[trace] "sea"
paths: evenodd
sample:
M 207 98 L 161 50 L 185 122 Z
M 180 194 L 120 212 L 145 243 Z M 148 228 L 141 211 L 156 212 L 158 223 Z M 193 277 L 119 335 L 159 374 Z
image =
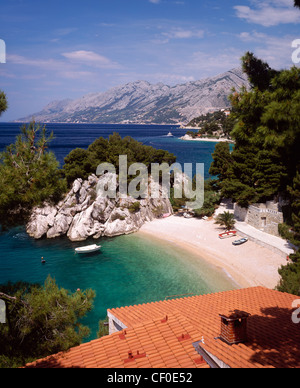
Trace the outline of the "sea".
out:
M 83 323 L 92 330 L 86 341 L 96 338 L 100 320 L 106 319 L 107 309 L 162 300 L 173 297 L 205 294 L 233 289 L 236 286 L 226 272 L 187 252 L 177 244 L 138 234 L 93 240 L 90 242 L 99 244 L 103 247 L 100 252 L 91 256 L 75 255 L 75 248 L 89 243 L 74 243 L 64 237 L 53 240 L 34 240 L 27 235 L 24 225 L 7 230 L 0 230 L 0 284 L 21 281 L 43 284 L 49 274 L 59 286 L 73 292 L 79 289 L 93 289 L 96 293 L 93 310 L 83 319 Z M 178 163 L 193 163 L 204 163 L 205 180 L 209 178 L 209 169 L 216 142 L 183 141 L 179 138 L 187 131 L 177 126 L 155 125 L 46 124 L 47 130 L 54 133 L 55 137 L 50 146 L 62 166 L 68 153 L 75 148 L 86 148 L 99 137 L 107 138 L 116 131 L 123 137 L 130 136 L 142 143 L 158 149 L 163 149 L 175 154 Z M 16 137 L 20 132 L 21 123 L 0 123 L 0 153 L 8 145 L 14 142 Z M 41 264 L 41 256 L 46 260 L 46 264 Z M 166 136 L 170 131 L 174 136 Z

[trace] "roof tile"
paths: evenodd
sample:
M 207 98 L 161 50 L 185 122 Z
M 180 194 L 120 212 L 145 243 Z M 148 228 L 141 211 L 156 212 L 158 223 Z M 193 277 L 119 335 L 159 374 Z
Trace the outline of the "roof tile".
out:
M 174 299 L 141 305 L 124 307 L 109 310 L 110 314 L 115 317 L 127 327 L 126 332 L 116 333 L 99 339 L 28 365 L 25 367 L 80 367 L 119 368 L 173 368 L 177 367 L 188 368 L 207 368 L 208 364 L 195 362 L 201 358 L 194 348 L 193 343 L 203 340 L 200 346 L 231 367 L 237 368 L 264 367 L 300 367 L 300 334 L 291 320 L 292 306 L 295 296 L 260 287 L 228 291 L 219 293 Z M 246 343 L 231 346 L 220 340 L 221 316 L 231 311 L 244 311 L 251 314 L 248 318 L 248 339 Z M 135 355 L 138 351 L 146 356 L 127 362 L 129 350 Z M 184 334 L 184 341 L 177 340 Z

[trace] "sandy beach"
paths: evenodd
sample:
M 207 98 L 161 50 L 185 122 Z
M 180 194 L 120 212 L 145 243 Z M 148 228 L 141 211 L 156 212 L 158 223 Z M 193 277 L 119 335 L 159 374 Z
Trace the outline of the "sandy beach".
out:
M 175 215 L 165 219 L 160 219 L 147 223 L 138 232 L 176 244 L 188 252 L 199 255 L 199 259 L 205 260 L 226 271 L 240 288 L 256 286 L 262 286 L 273 289 L 277 285 L 280 278 L 278 270 L 282 265 L 286 265 L 286 259 L 270 249 L 261 246 L 252 241 L 240 246 L 233 246 L 232 241 L 236 238 L 230 238 L 222 240 L 217 236 L 225 230 L 214 223 L 214 220 L 202 220 L 194 218 L 188 219 Z

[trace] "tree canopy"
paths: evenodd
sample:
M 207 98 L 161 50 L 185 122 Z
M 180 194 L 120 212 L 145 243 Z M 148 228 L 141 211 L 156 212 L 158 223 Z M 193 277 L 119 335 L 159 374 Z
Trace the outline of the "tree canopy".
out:
M 49 276 L 43 286 L 35 284 L 31 284 L 23 283 L 0 285 L 0 298 L 6 302 L 6 323 L 0 325 L 0 367 L 9 367 L 24 366 L 26 363 L 58 352 L 67 350 L 72 347 L 79 345 L 85 337 L 89 336 L 89 329 L 81 324 L 80 321 L 92 308 L 95 295 L 94 291 L 88 290 L 82 291 L 78 290 L 73 294 L 66 290 L 58 287 L 54 279 Z
M 2 113 L 6 111 L 8 107 L 7 99 L 5 93 L 0 90 L 0 115 L 1 117 Z
M 75 179 L 79 178 L 86 179 L 91 173 L 95 174 L 99 164 L 105 162 L 113 164 L 115 167 L 118 174 L 119 171 L 119 155 L 127 155 L 128 167 L 133 163 L 142 163 L 149 167 L 150 167 L 151 163 L 161 163 L 165 162 L 171 165 L 176 162 L 176 157 L 167 151 L 163 150 L 157 150 L 150 146 L 143 145 L 143 144 L 128 136 L 123 138 L 117 133 L 115 133 L 107 139 L 101 137 L 94 141 L 86 150 L 78 148 L 70 152 L 68 156 L 64 159 L 65 165 L 64 163 L 63 170 L 69 186 Z
M 233 229 L 233 228 L 235 224 L 234 214 L 229 212 L 230 211 L 225 211 L 217 216 L 216 219 L 215 223 L 225 227 L 225 229 L 229 231 L 229 230 Z
M 236 121 L 230 136 L 235 140 L 234 150 L 230 153 L 228 147 L 218 144 L 213 155 L 213 161 L 210 172 L 218 177 L 218 182 L 223 197 L 231 198 L 241 206 L 246 207 L 250 204 L 274 199 L 280 197 L 286 200 L 290 205 L 285 207 L 284 216 L 288 226 L 279 228 L 283 236 L 293 242 L 296 246 L 300 247 L 300 155 L 299 151 L 300 137 L 300 68 L 294 66 L 290 70 L 274 71 L 269 65 L 258 59 L 251 53 L 246 53 L 242 60 L 244 70 L 248 76 L 252 87 L 249 91 L 244 87 L 240 92 L 234 91 L 230 97 L 232 105 L 232 114 Z M 280 284 L 280 290 L 300 293 L 299 281 L 300 261 L 300 255 L 299 251 L 290 256 L 292 264 L 279 270 L 282 277 Z
M 28 126 L 24 125 L 21 129 L 21 134 L 17 136 L 16 142 L 8 146 L 5 151 L 0 154 L 0 183 L 1 187 L 0 198 L 0 222 L 3 224 L 14 222 L 20 218 L 23 222 L 25 216 L 31 210 L 33 206 L 39 205 L 46 200 L 56 202 L 66 190 L 66 185 L 59 168 L 59 164 L 54 154 L 48 151 L 49 144 L 53 138 L 53 134 L 47 135 L 46 127 L 32 122 Z
M 237 122 L 230 136 L 235 140 L 235 146 L 233 152 L 229 155 L 228 151 L 216 149 L 212 169 L 216 175 L 220 176 L 222 191 L 223 195 L 231 198 L 243 206 L 247 206 L 251 203 L 262 202 L 273 198 L 280 193 L 287 194 L 287 186 L 291 185 L 296 173 L 300 167 L 300 155 L 298 149 L 300 142 L 300 69 L 296 67 L 278 72 L 270 69 L 268 65 L 257 59 L 251 53 L 247 53 L 242 60 L 249 59 L 249 67 L 243 67 L 250 79 L 252 84 L 251 90 L 242 89 L 239 93 L 234 91 L 230 98 L 232 103 L 232 114 Z M 222 162 L 226 157 L 226 165 Z

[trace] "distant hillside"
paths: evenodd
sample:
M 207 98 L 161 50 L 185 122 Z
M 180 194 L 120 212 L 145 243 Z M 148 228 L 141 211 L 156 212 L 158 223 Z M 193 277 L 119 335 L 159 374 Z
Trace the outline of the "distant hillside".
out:
M 70 100 L 56 101 L 49 104 L 40 112 L 22 118 L 16 121 L 31 121 L 33 116 L 36 121 L 45 122 L 112 123 L 122 124 L 131 123 L 176 124 L 181 123 L 185 124 L 195 117 L 218 110 L 229 107 L 230 103 L 228 97 L 233 87 L 238 89 L 243 85 L 248 86 L 247 78 L 241 69 L 233 69 L 217 76 L 171 87 L 160 83 L 154 85 L 144 81 L 139 81 L 115 87 L 103 93 L 88 94 L 77 100 Z

